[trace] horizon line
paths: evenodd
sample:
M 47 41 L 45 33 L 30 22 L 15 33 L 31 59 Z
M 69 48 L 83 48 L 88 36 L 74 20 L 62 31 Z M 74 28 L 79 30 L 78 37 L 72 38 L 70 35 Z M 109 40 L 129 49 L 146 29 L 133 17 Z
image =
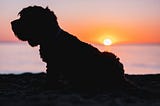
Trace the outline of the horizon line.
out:
M 139 42 L 135 43 L 137 42 L 133 43 L 135 42 L 132 42 L 128 43 L 116 43 L 109 46 L 123 45 L 160 45 L 160 42 L 147 42 L 141 43 Z M 0 43 L 25 43 L 28 41 L 0 41 Z M 96 43 L 92 42 L 93 43 L 89 42 L 85 42 L 85 43 L 98 45 L 103 46 L 107 46 L 105 45 L 100 43 Z

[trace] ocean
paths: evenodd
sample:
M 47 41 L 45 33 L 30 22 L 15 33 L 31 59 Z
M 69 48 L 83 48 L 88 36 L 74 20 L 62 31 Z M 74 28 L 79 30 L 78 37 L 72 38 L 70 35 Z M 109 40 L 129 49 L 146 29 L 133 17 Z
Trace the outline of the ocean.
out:
M 128 45 L 114 45 L 110 46 L 96 45 L 92 45 L 96 47 L 101 51 L 108 51 L 114 53 L 118 57 L 120 58 L 120 62 L 123 63 L 126 75 L 127 74 L 160 74 L 160 45 L 153 45 L 136 44 Z M 45 72 L 46 68 L 46 63 L 42 62 L 42 61 L 39 55 L 39 47 L 33 47 L 35 48 L 30 47 L 27 43 L 0 43 L 0 74 L 19 74 L 29 72 L 34 73 Z

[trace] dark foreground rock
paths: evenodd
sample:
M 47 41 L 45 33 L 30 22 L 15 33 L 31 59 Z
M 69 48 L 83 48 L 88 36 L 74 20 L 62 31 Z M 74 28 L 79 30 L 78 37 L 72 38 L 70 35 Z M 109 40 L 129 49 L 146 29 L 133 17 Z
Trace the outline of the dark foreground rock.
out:
M 125 75 L 129 80 L 137 86 L 137 88 L 131 88 L 108 90 L 101 92 L 94 92 L 91 90 L 93 92 L 78 92 L 72 89 L 65 88 L 57 90 L 52 90 L 45 87 L 46 81 L 46 74 L 44 73 L 35 74 L 27 73 L 23 73 L 25 74 L 15 75 L 0 75 L 0 106 L 160 106 L 160 82 L 159 84 L 160 78 L 160 74 L 154 75 Z

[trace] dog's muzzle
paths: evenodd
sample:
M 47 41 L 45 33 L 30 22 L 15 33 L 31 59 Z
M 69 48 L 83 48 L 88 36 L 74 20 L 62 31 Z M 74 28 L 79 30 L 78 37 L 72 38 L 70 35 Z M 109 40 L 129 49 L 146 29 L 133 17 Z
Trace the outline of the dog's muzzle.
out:
M 20 27 L 18 23 L 20 22 L 17 20 L 11 22 L 12 29 L 15 35 L 17 35 L 20 30 L 19 27 Z
M 23 32 L 25 32 L 23 28 L 23 24 L 22 26 L 19 20 L 15 20 L 11 22 L 11 26 L 14 33 L 20 40 L 26 41 L 28 39 L 25 37 L 25 33 Z

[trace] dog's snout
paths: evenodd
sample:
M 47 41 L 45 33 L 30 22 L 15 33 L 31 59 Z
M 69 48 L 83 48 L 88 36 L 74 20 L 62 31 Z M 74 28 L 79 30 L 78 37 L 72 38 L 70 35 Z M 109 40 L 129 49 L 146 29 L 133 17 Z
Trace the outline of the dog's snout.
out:
M 13 20 L 15 21 L 11 21 L 11 25 L 14 26 L 18 25 L 19 21 L 17 20 Z
M 12 30 L 17 37 L 22 40 L 24 40 L 24 37 L 22 37 L 22 30 L 23 32 L 22 27 L 19 20 L 13 20 L 15 21 L 11 21 L 11 26 Z
M 17 34 L 18 22 L 18 20 L 13 20 L 15 21 L 11 21 L 11 26 L 14 33 Z
M 11 21 L 11 25 L 13 25 L 15 21 Z
M 23 41 L 26 41 L 27 40 L 27 36 L 25 36 L 29 33 L 26 33 L 23 25 L 22 26 L 22 21 L 18 19 L 17 20 L 11 21 L 11 26 L 12 30 L 16 36 L 17 37 L 19 37 L 17 38 Z

